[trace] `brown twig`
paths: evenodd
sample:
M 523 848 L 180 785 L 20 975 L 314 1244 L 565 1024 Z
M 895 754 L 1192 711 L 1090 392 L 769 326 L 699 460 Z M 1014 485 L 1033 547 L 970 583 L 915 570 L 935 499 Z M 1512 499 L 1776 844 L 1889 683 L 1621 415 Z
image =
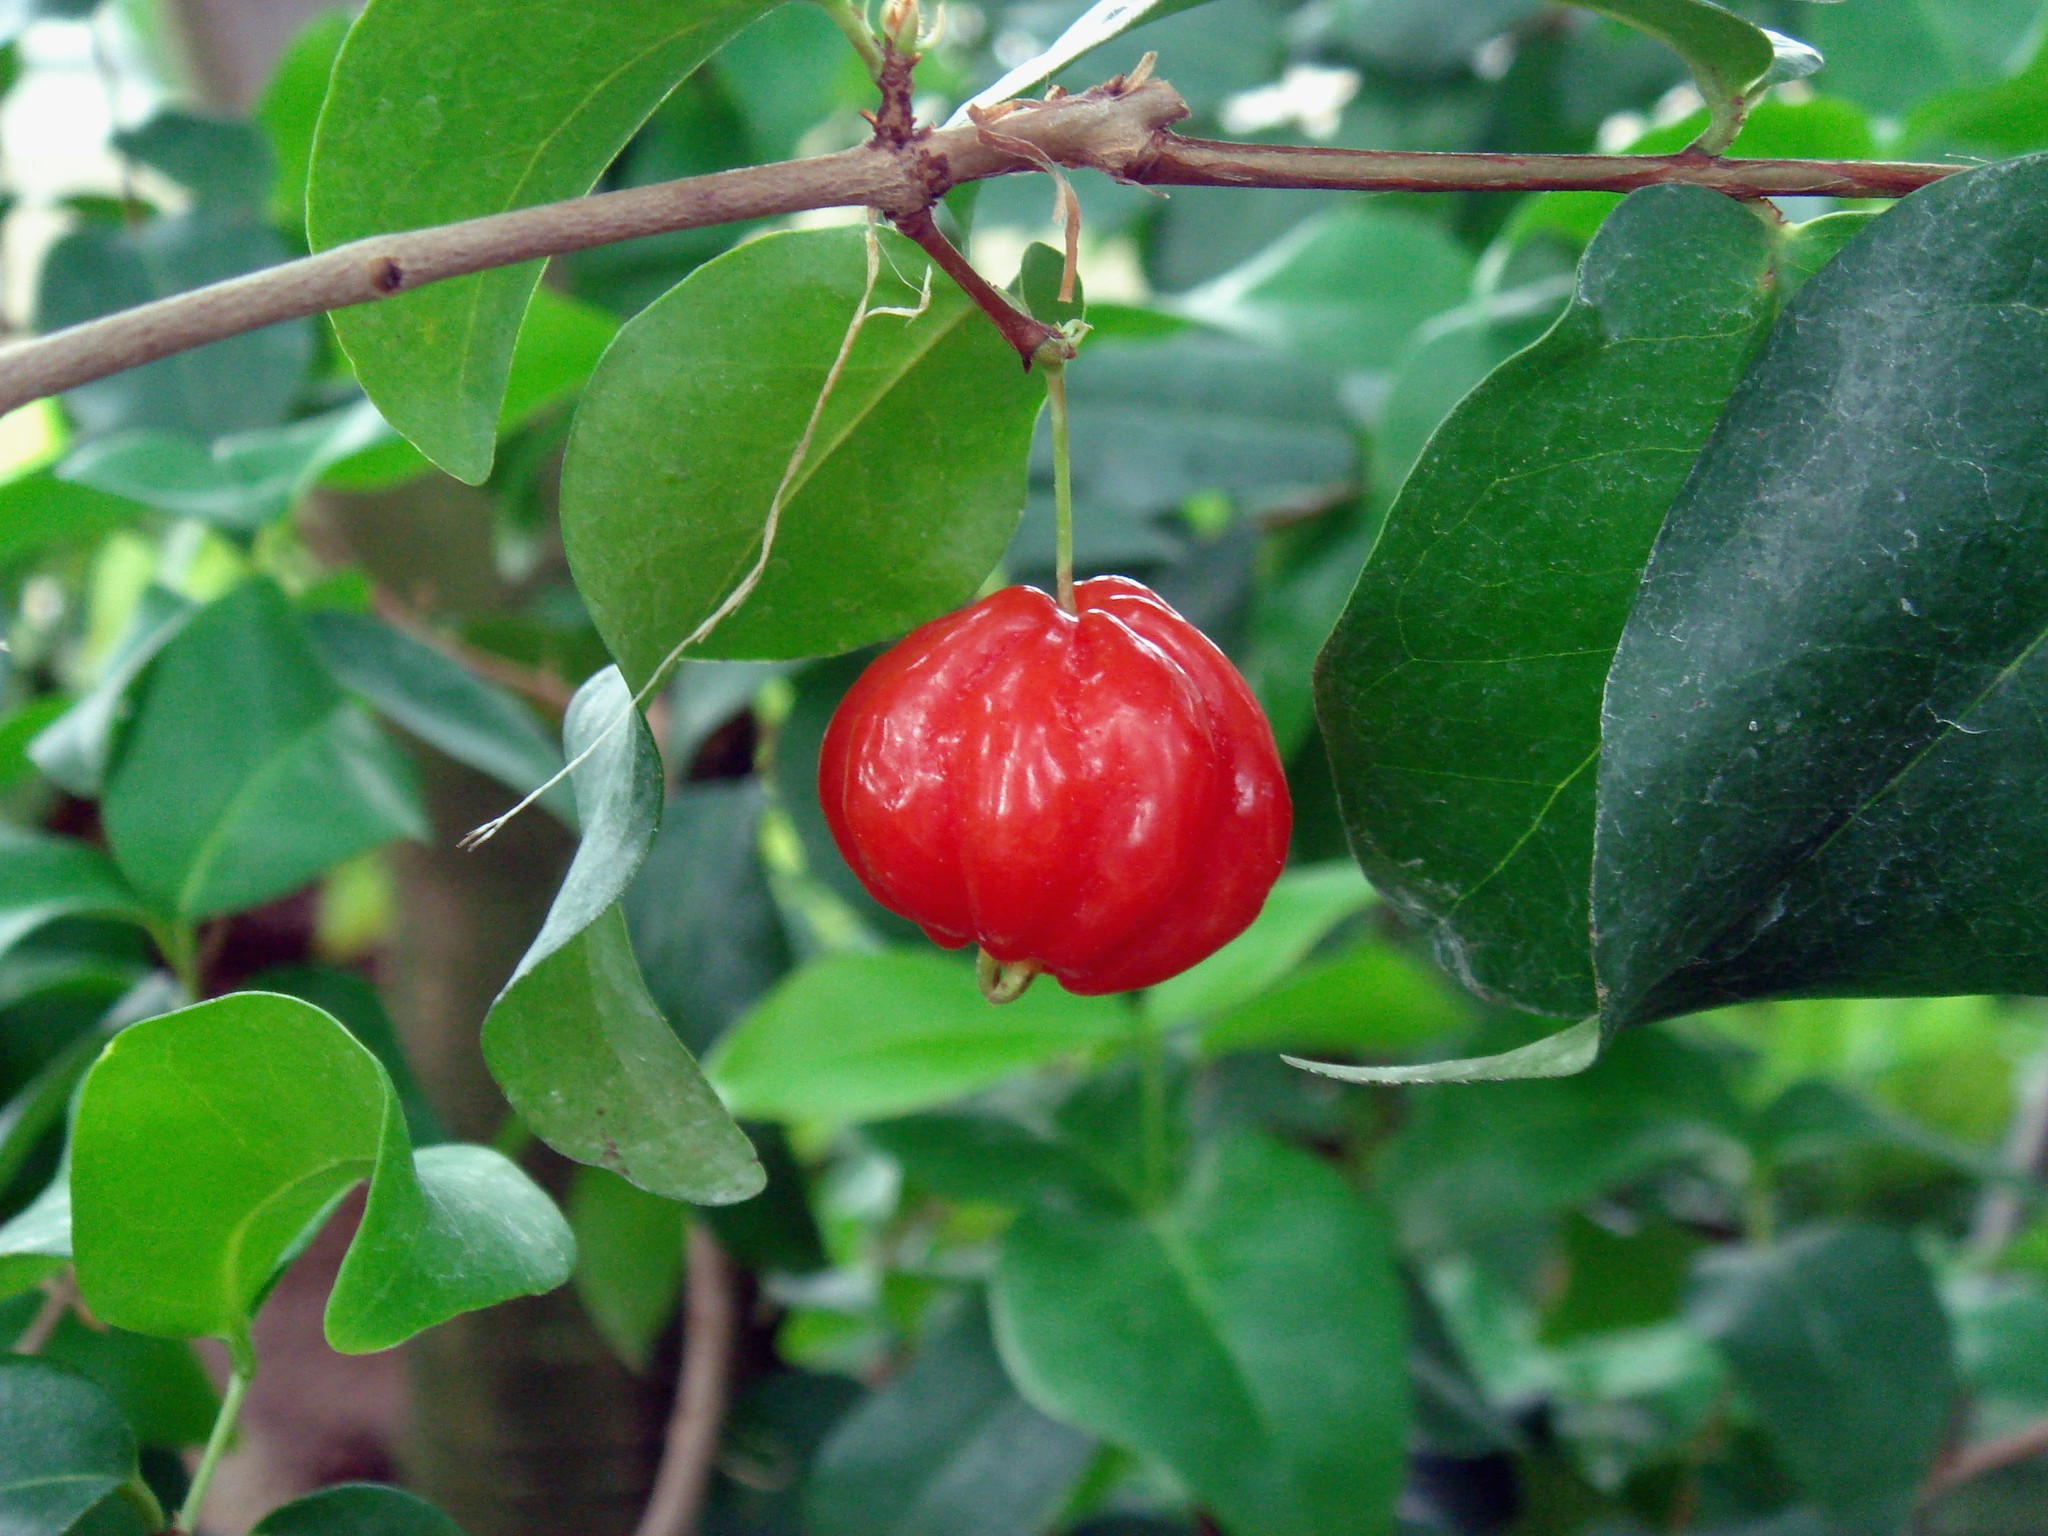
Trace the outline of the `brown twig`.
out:
M 691 1536 L 697 1525 L 721 1437 L 729 1395 L 740 1322 L 735 1278 L 729 1259 L 700 1221 L 689 1225 L 683 1356 L 677 1395 L 653 1492 L 635 1536 Z
M 1957 1487 L 1983 1475 L 2048 1454 L 2048 1418 L 2002 1436 L 1964 1448 L 1943 1459 L 1930 1474 L 1918 1497 L 1918 1504 L 1924 1508 Z
M 1018 354 L 1027 372 L 1042 349 L 1048 346 L 1072 351 L 1059 330 L 1030 316 L 980 275 L 937 227 L 928 209 L 896 217 L 896 228 L 920 246 L 984 313 Z
M 896 219 L 929 209 L 947 189 L 968 181 L 1038 169 L 1038 158 L 1147 185 L 1254 186 L 1376 191 L 1626 191 L 1650 184 L 1690 183 L 1744 198 L 1794 194 L 1896 198 L 1964 167 L 1851 161 L 1721 159 L 1695 153 L 1667 156 L 1445 154 L 1235 144 L 1180 138 L 1166 130 L 1187 114 L 1183 100 L 1164 80 L 1119 81 L 1079 95 L 1017 105 L 1002 117 L 1002 136 L 1031 145 L 1031 157 L 1002 148 L 972 123 L 914 138 L 900 149 L 867 145 L 843 152 L 595 195 L 413 232 L 371 237 L 296 261 L 172 297 L 0 350 L 0 412 L 154 360 L 278 322 L 372 302 L 451 278 L 660 233 L 830 207 L 868 206 Z
M 23 1356 L 34 1356 L 42 1351 L 72 1308 L 77 1298 L 75 1283 L 67 1272 L 54 1277 L 45 1283 L 46 1298 L 39 1310 L 13 1344 L 11 1352 Z

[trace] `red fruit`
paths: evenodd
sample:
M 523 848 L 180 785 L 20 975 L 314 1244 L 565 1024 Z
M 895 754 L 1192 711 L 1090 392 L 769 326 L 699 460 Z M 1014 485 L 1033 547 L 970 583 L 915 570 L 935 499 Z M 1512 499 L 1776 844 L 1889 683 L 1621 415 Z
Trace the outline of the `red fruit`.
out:
M 1074 614 L 1037 589 L 1013 586 L 916 630 L 869 666 L 842 702 L 826 734 L 820 761 L 820 800 L 837 844 L 872 896 L 948 948 L 980 944 L 985 992 L 1012 997 L 1041 969 L 1078 994 L 1103 994 L 1153 985 L 1195 964 L 1242 931 L 1256 915 L 1285 862 L 1292 814 L 1270 726 L 1242 677 L 1212 643 L 1144 585 L 1107 576 L 1080 583 Z

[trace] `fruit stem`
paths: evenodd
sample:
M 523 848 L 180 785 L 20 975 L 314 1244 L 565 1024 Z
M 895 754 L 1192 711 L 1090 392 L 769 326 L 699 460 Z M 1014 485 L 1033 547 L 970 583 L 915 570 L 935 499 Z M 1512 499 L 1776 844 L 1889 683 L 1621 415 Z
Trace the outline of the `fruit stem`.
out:
M 1001 962 L 984 948 L 977 955 L 977 983 L 986 1000 L 993 1004 L 1009 1003 L 1022 996 L 1043 969 L 1036 961 Z
M 1056 595 L 1060 606 L 1071 613 L 1077 611 L 1073 569 L 1073 518 L 1070 445 L 1064 359 L 1053 358 L 1040 359 L 1048 397 L 1053 454 L 1056 525 Z
M 1166 1164 L 1166 1136 L 1163 1044 L 1158 1026 L 1142 1008 L 1137 1011 L 1136 1042 L 1140 1079 L 1141 1184 L 1147 1204 L 1157 1204 L 1164 1195 Z

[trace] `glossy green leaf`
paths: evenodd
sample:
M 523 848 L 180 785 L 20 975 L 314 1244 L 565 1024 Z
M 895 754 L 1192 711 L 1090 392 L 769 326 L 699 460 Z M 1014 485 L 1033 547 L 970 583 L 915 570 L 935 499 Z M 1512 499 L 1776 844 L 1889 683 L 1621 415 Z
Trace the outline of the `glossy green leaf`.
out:
M 116 736 L 131 713 L 131 689 L 153 658 L 175 637 L 198 608 L 189 598 L 154 583 L 140 593 L 133 612 L 90 689 L 27 745 L 27 756 L 48 779 L 78 796 L 95 799 L 101 796 Z
M 0 1530 L 21 1536 L 62 1536 L 76 1529 L 104 1500 L 127 1502 L 133 1523 L 111 1525 L 110 1530 L 155 1530 L 163 1520 L 138 1471 L 136 1441 L 115 1406 L 99 1388 L 82 1377 L 48 1363 L 32 1359 L 0 1358 Z
M 755 1153 L 647 992 L 618 902 L 644 861 L 660 815 L 663 776 L 656 747 L 615 668 L 605 670 L 579 689 L 564 725 L 568 756 L 596 747 L 572 776 L 584 835 L 544 926 L 484 1021 L 482 1047 L 491 1070 L 520 1116 L 544 1141 L 579 1162 L 607 1168 L 654 1195 L 701 1204 L 725 1204 L 757 1194 L 764 1178 Z
M 785 232 L 752 241 L 703 266 L 625 326 L 585 391 L 563 469 L 562 532 L 579 591 L 626 677 L 637 685 L 728 596 L 754 561 L 771 501 L 863 292 L 863 232 L 851 229 Z M 941 278 L 920 317 L 879 316 L 867 323 L 827 404 L 803 467 L 792 483 L 770 567 L 756 592 L 691 654 L 762 659 L 830 654 L 894 635 L 969 599 L 1007 544 L 1023 500 L 1025 452 L 1043 392 L 965 296 Z M 875 304 L 915 305 L 930 262 L 902 237 L 886 235 Z
M 364 712 L 346 699 L 321 664 L 284 595 L 268 579 L 247 581 L 191 619 L 151 663 L 136 690 L 133 719 L 107 781 L 102 813 L 116 861 L 134 886 L 167 912 L 189 920 L 252 907 L 289 892 L 335 864 L 393 838 L 426 835 L 409 765 Z
M 275 169 L 266 204 L 273 223 L 290 231 L 304 231 L 307 184 L 317 123 L 337 56 L 353 19 L 345 9 L 324 10 L 305 24 L 281 54 L 254 112 L 271 148 Z
M 203 204 L 184 214 L 152 220 L 135 228 L 99 220 L 82 224 L 53 245 L 44 261 L 37 298 L 36 329 L 52 330 L 278 263 L 289 253 L 254 211 L 231 205 Z M 310 321 L 284 322 L 176 355 L 76 388 L 64 397 L 67 408 L 87 436 L 122 430 L 159 430 L 209 441 L 217 436 L 271 426 L 287 418 L 314 353 Z
M 1660 39 L 1683 57 L 1709 107 L 1711 125 L 1698 142 L 1709 154 L 1724 151 L 1736 136 L 1749 103 L 1769 79 L 1780 54 L 1775 35 L 1709 0 L 1572 0 L 1573 4 L 1607 15 Z M 1811 73 L 1818 58 L 1795 67 L 1798 74 Z
M 464 1536 L 460 1528 L 449 1516 L 412 1494 L 396 1488 L 372 1484 L 346 1484 L 328 1487 L 273 1509 L 253 1527 L 249 1536 Z
M 1255 997 L 1293 970 L 1334 927 L 1372 903 L 1374 894 L 1353 864 L 1342 861 L 1291 868 L 1274 885 L 1259 915 L 1245 932 L 1197 965 L 1147 991 L 1142 1001 L 1143 1010 L 1157 1024 L 1168 1026 L 1218 1015 Z
M 676 1312 L 683 1274 L 686 1207 L 650 1194 L 602 1168 L 580 1167 L 575 1172 L 565 1209 L 577 1243 L 576 1290 L 588 1314 L 620 1360 L 632 1371 L 645 1371 L 656 1337 Z
M 1351 372 L 1374 372 L 1392 367 L 1408 339 L 1423 322 L 1466 301 L 1472 270 L 1471 259 L 1445 227 L 1414 214 L 1360 206 L 1337 209 L 1297 225 L 1244 265 L 1187 296 L 1179 306 L 1188 314 L 1256 342 L 1281 347 L 1308 359 Z
M 450 1145 L 413 1153 L 395 1092 L 377 1059 L 330 1016 L 309 1004 L 275 994 L 238 993 L 135 1025 L 118 1035 L 85 1080 L 72 1133 L 74 1242 L 80 1290 L 97 1317 L 141 1333 L 241 1339 L 278 1266 L 345 1192 L 366 1177 L 371 1185 L 365 1212 L 328 1301 L 325 1332 L 333 1347 L 354 1353 L 387 1348 L 455 1314 L 559 1286 L 571 1273 L 574 1240 L 549 1200 L 512 1163 L 486 1148 Z
M 845 1122 L 899 1115 L 946 1102 L 1052 1060 L 1129 1036 L 1134 1027 L 1130 1007 L 1116 998 L 1077 997 L 1041 983 L 1013 1003 L 992 1007 L 977 992 L 968 967 L 930 951 L 838 955 L 814 962 L 788 978 L 728 1033 L 707 1060 L 707 1068 L 737 1115 L 767 1119 Z
M 560 771 L 563 757 L 524 705 L 434 647 L 381 620 L 365 615 L 330 610 L 308 616 L 307 628 L 316 651 L 339 683 L 416 737 L 523 796 Z M 539 802 L 573 825 L 573 794 L 565 784 L 549 791 Z
M 699 1053 L 708 1050 L 728 1026 L 764 995 L 793 965 L 790 940 L 760 857 L 759 837 L 765 797 L 759 781 L 749 779 L 685 785 L 664 807 L 662 825 L 635 880 L 622 898 L 622 910 L 650 992 L 686 1044 Z
M 2042 824 L 2028 786 L 2039 737 L 2048 601 L 2017 575 L 2048 556 L 2048 361 L 2048 159 L 1988 167 L 1935 184 L 1872 224 L 1798 293 L 1667 519 L 1607 682 L 1593 902 L 1596 955 L 1610 1024 L 1681 1012 L 1725 999 L 1777 995 L 1892 995 L 2036 991 L 2048 967 Z
M 1003 1240 L 993 1303 L 1004 1357 L 1028 1398 L 1056 1417 L 1164 1462 L 1224 1527 L 1243 1536 L 1366 1536 L 1393 1531 L 1407 1413 L 1402 1296 L 1379 1220 L 1334 1170 L 1304 1152 L 1261 1137 L 1237 1136 L 1220 1142 L 1171 1205 L 1148 1216 L 1046 1207 L 1026 1214 Z
M 138 898 L 106 856 L 82 842 L 0 825 L 0 955 L 7 951 L 34 930 L 61 917 L 93 914 L 139 921 L 143 912 Z
M 1905 1527 L 1923 1480 L 1943 1444 L 1957 1388 L 1948 1323 L 1925 1266 L 1905 1234 L 1868 1225 L 1809 1229 L 1771 1248 L 1717 1254 L 1702 1270 L 1692 1321 L 1718 1343 L 1792 1477 L 1844 1536 L 1894 1536 Z
M 180 434 L 158 430 L 126 432 L 92 441 L 58 465 L 57 474 L 64 480 L 176 516 L 200 519 L 231 533 L 249 535 L 284 515 L 327 466 L 390 436 L 389 430 L 368 403 L 359 404 L 285 425 L 218 438 L 209 447 Z
M 308 230 L 316 250 L 368 236 L 471 218 L 582 194 L 589 188 L 660 101 L 707 56 L 767 7 L 766 0 L 613 0 L 595 7 L 576 0 L 522 0 L 515 6 L 478 7 L 465 0 L 374 0 L 351 31 L 338 58 L 315 140 L 308 196 Z M 461 479 L 479 484 L 491 468 L 496 432 L 517 333 L 541 272 L 538 262 L 450 281 L 333 316 L 336 330 L 367 392 L 390 422 L 433 461 Z
M 806 1531 L 816 1536 L 1036 1536 L 1050 1526 L 1095 1448 L 1090 1436 L 1048 1418 L 1022 1398 L 1005 1373 L 991 1337 L 985 1300 L 976 1291 L 923 1339 L 907 1367 L 840 1421 L 823 1445 L 808 1480 Z
M 1317 704 L 1354 851 L 1383 894 L 1424 928 L 1445 967 L 1480 993 L 1560 1015 L 1596 1010 L 1587 918 L 1602 685 L 1658 526 L 1773 314 L 1769 234 L 1754 216 L 1717 194 L 1670 186 L 1635 194 L 1587 252 L 1573 305 L 1543 341 L 1495 371 L 1440 428 L 1393 508 L 1344 616 L 1317 665 Z

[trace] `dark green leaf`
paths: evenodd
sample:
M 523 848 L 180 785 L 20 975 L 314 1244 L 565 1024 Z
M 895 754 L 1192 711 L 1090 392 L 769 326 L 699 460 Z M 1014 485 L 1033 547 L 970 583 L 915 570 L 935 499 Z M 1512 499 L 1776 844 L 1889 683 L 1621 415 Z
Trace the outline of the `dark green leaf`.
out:
M 1732 1150 L 1743 1118 L 1712 1057 L 1663 1030 L 1644 1030 L 1620 1036 L 1595 1067 L 1581 1075 L 1474 1090 L 1450 1084 L 1419 1091 L 1411 1099 L 1412 1119 L 1390 1149 L 1384 1166 L 1391 1197 L 1412 1242 L 1438 1249 L 1494 1231 L 1543 1220 L 1612 1190 L 1663 1164 Z
M 1225 1527 L 1242 1536 L 1371 1536 L 1392 1531 L 1407 1413 L 1401 1292 L 1377 1218 L 1335 1171 L 1305 1153 L 1262 1138 L 1238 1137 L 1221 1142 L 1170 1207 L 1146 1217 L 1044 1207 L 1022 1218 L 1004 1240 L 993 1299 L 1004 1355 L 1027 1397 L 1055 1416 L 1166 1463 Z
M 167 107 L 136 128 L 117 131 L 111 140 L 115 151 L 166 176 L 192 193 L 197 201 L 252 205 L 263 203 L 273 173 L 270 152 L 261 134 L 248 123 L 202 115 Z
M 52 246 L 42 268 L 36 310 L 36 329 L 52 330 L 278 263 L 289 253 L 253 210 L 206 204 L 181 215 L 155 219 L 136 228 L 101 221 L 82 224 Z M 204 440 L 277 424 L 290 412 L 313 352 L 311 323 L 292 320 L 157 361 L 75 389 L 64 398 L 68 408 L 88 436 L 125 429 L 170 431 Z
M 1612 217 L 1586 256 L 1573 306 L 1540 344 L 1502 366 L 1440 428 L 1391 513 L 1348 609 L 1318 663 L 1318 705 L 1353 848 L 1381 891 L 1425 927 L 1443 964 L 1474 990 L 1547 1012 L 1584 1015 L 1596 1008 L 1587 920 L 1602 683 L 1657 528 L 1772 313 L 1769 234 L 1753 215 L 1716 194 L 1672 186 L 1640 192 Z
M 1428 0 L 1348 0 L 1341 13 L 1344 37 L 1371 61 L 1384 69 L 1416 74 L 1434 74 L 1465 65 L 1481 45 L 1529 18 L 1538 11 L 1538 0 L 1470 0 L 1452 10 Z
M 142 1444 L 174 1448 L 204 1443 L 213 1425 L 219 1399 L 191 1346 L 183 1341 L 166 1340 L 85 1323 L 69 1311 L 42 1349 L 42 1357 L 76 1371 L 105 1390 Z
M 637 1373 L 645 1370 L 656 1338 L 675 1313 L 682 1280 L 687 1207 L 642 1190 L 600 1167 L 579 1167 L 574 1174 L 566 1209 L 577 1244 L 576 1290 L 593 1322 L 623 1363 Z
M 823 1446 L 809 1480 L 806 1529 L 818 1536 L 1037 1536 L 1049 1526 L 1094 1449 L 1090 1437 L 1044 1416 L 1023 1399 L 1005 1374 L 991 1337 L 985 1301 L 977 1291 L 923 1340 L 907 1368 L 841 1420 Z
M 564 742 L 570 757 L 595 748 L 573 775 L 583 839 L 544 926 L 484 1021 L 483 1048 L 492 1072 L 524 1121 L 553 1147 L 578 1161 L 610 1169 L 652 1194 L 702 1204 L 726 1204 L 758 1193 L 764 1178 L 751 1146 L 651 999 L 635 959 L 619 903 L 654 839 L 661 806 L 662 776 L 656 747 L 616 670 L 607 668 L 580 689 L 565 721 Z
M 1063 299 L 1059 295 L 1065 279 L 1066 261 L 1064 253 L 1042 242 L 1033 242 L 1024 253 L 1014 288 L 1028 312 L 1046 324 L 1058 326 L 1083 318 L 1085 314 L 1085 295 L 1077 273 L 1070 297 Z
M 1050 1197 L 1073 1198 L 1116 1206 L 1125 1203 L 1118 1187 L 1070 1142 L 1052 1129 L 1000 1114 L 974 1111 L 937 1111 L 869 1124 L 862 1134 L 896 1159 L 912 1182 L 949 1199 L 1025 1207 Z
M 80 842 L 0 825 L 0 955 L 36 929 L 58 918 L 91 914 L 140 921 L 143 915 L 141 902 L 105 855 Z
M 861 296 L 866 261 L 859 229 L 784 232 L 750 242 L 702 267 L 622 329 L 585 393 L 563 468 L 562 532 L 579 588 L 621 669 L 636 686 L 728 596 L 755 559 L 771 502 Z M 880 316 L 863 328 L 791 488 L 769 568 L 757 591 L 691 654 L 762 659 L 827 654 L 893 635 L 969 599 L 1008 543 L 1022 501 L 1025 454 L 1041 393 L 976 309 L 950 284 L 939 283 L 920 317 Z M 903 238 L 886 234 L 876 304 L 915 305 L 929 261 Z
M 0 1530 L 25 1536 L 65 1536 L 104 1500 L 124 1497 L 147 1522 L 129 1528 L 153 1530 L 162 1524 L 160 1512 L 140 1481 L 135 1440 L 112 1402 L 92 1382 L 56 1366 L 32 1359 L 0 1358 Z
M 1970 172 L 1919 192 L 1868 228 L 1798 293 L 1667 519 L 1607 682 L 1593 903 L 1596 956 L 1611 1024 L 1754 996 L 2027 992 L 2042 986 L 2048 943 L 2035 883 L 2047 867 L 2030 782 L 2039 737 L 2048 597 L 2014 576 L 2048 557 L 2048 317 L 2048 160 L 2030 159 Z
M 426 835 L 409 765 L 362 710 L 348 701 L 321 665 L 288 601 L 268 578 L 249 580 L 192 618 L 152 662 L 136 690 L 135 713 L 108 778 L 102 810 L 116 861 L 134 885 L 165 911 L 189 920 L 252 907 L 289 892 L 335 864 L 395 837 Z
M 1850 1226 L 1806 1231 L 1773 1248 L 1719 1255 L 1703 1266 L 1693 1321 L 1719 1344 L 1789 1471 L 1845 1536 L 1896 1536 L 1911 1514 L 1919 1488 L 1943 1442 L 1956 1389 L 1948 1324 L 1928 1273 L 1906 1235 L 1876 1227 Z
M 560 771 L 563 757 L 522 704 L 433 646 L 368 615 L 331 611 L 309 615 L 307 626 L 316 651 L 339 682 L 416 737 L 522 795 L 531 791 Z M 573 794 L 565 784 L 550 791 L 539 802 L 573 825 Z
M 1703 1244 L 1697 1236 L 1667 1220 L 1653 1218 L 1640 1222 L 1633 1231 L 1616 1231 L 1576 1212 L 1565 1222 L 1563 1245 L 1565 1286 L 1543 1313 L 1541 1335 L 1546 1343 L 1556 1343 L 1593 1333 L 1649 1326 L 1667 1320 L 1678 1312 L 1691 1263 Z
M 0 1296 L 11 1296 L 36 1285 L 61 1271 L 71 1259 L 71 1214 L 67 1174 L 61 1170 L 33 1203 L 0 1227 Z
M 80 1290 L 97 1317 L 136 1332 L 245 1339 L 252 1310 L 304 1235 L 357 1181 L 370 1179 L 368 1202 L 327 1307 L 327 1337 L 336 1348 L 354 1352 L 387 1348 L 455 1314 L 553 1288 L 569 1278 L 574 1240 L 547 1198 L 507 1160 L 486 1148 L 448 1145 L 413 1154 L 395 1093 L 380 1063 L 335 1020 L 310 1004 L 273 994 L 239 993 L 134 1025 L 117 1036 L 84 1082 L 73 1132 L 74 1237 Z
M 780 1125 L 756 1121 L 745 1127 L 766 1173 L 766 1187 L 757 1198 L 731 1205 L 707 1207 L 700 1217 L 734 1261 L 754 1273 L 812 1274 L 828 1267 L 823 1236 L 808 1199 L 810 1175 L 796 1155 Z
M 377 0 L 356 23 L 340 53 L 315 140 L 308 199 L 309 231 L 316 250 L 368 236 L 476 217 L 584 193 L 676 83 L 767 6 L 767 0 L 618 0 L 594 7 L 577 0 L 540 0 L 523 8 L 516 24 L 467 0 Z M 366 391 L 391 423 L 436 463 L 461 479 L 480 484 L 489 471 L 515 339 L 541 273 L 536 262 L 439 284 L 333 317 Z
M 272 1510 L 251 1531 L 250 1536 L 463 1536 L 452 1518 L 415 1496 L 395 1488 L 371 1484 L 347 1484 L 325 1488 Z
M 747 779 L 684 786 L 666 805 L 661 826 L 633 883 L 621 899 L 628 930 L 652 995 L 690 1049 L 703 1053 L 791 967 L 791 946 L 759 856 L 758 840 L 765 795 L 758 781 Z
M 726 1035 L 707 1060 L 707 1068 L 736 1114 L 767 1119 L 847 1122 L 898 1115 L 946 1102 L 1047 1062 L 1129 1036 L 1134 1027 L 1130 1008 L 1116 998 L 1076 997 L 1043 983 L 1011 1003 L 994 1008 L 978 994 L 968 967 L 929 951 L 839 955 L 814 962 L 786 980 Z

